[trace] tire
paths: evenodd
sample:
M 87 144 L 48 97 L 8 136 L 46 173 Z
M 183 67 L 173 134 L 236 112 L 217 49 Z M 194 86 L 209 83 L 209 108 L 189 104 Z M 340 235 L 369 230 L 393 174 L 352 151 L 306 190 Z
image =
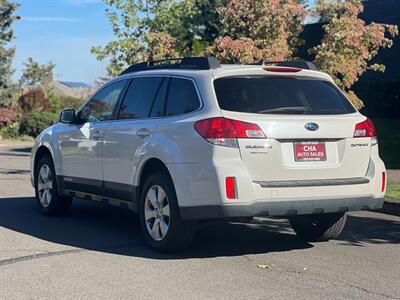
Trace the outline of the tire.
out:
M 347 217 L 346 213 L 331 213 L 327 214 L 305 215 L 300 216 L 296 216 L 289 219 L 291 225 L 293 229 L 300 238 L 306 241 L 311 242 L 321 242 L 336 238 L 340 235 L 345 225 Z
M 35 184 L 35 195 L 39 209 L 42 214 L 46 216 L 57 216 L 65 214 L 69 211 L 73 197 L 61 196 L 58 194 L 55 171 L 54 166 L 52 159 L 49 155 L 45 155 L 39 159 L 35 172 L 34 180 Z
M 141 193 L 139 205 L 139 213 L 140 221 L 145 240 L 155 251 L 163 253 L 176 252 L 186 249 L 190 244 L 194 235 L 195 229 L 195 223 L 181 220 L 179 210 L 177 199 L 173 183 L 169 176 L 163 172 L 158 172 L 151 175 L 146 179 Z

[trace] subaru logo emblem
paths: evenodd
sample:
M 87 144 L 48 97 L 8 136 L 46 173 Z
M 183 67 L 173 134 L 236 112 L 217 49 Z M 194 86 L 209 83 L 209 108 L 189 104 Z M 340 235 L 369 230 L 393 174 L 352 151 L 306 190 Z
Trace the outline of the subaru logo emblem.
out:
M 304 125 L 306 126 L 305 127 L 307 130 L 314 131 L 318 130 L 319 128 L 318 124 L 314 123 L 308 123 Z

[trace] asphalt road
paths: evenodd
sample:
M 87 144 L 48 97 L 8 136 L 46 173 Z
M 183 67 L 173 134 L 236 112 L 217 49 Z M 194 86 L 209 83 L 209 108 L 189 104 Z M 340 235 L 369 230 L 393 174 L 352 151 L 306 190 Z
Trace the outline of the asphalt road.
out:
M 269 219 L 258 219 L 252 224 L 222 224 L 199 230 L 191 248 L 186 254 L 169 256 L 156 254 L 147 248 L 141 235 L 137 218 L 129 212 L 76 199 L 69 215 L 61 218 L 45 218 L 38 213 L 29 180 L 29 149 L 23 146 L 10 150 L 3 146 L 0 150 L 0 299 L 89 299 L 93 298 L 118 299 L 308 299 L 335 298 L 400 299 L 400 217 L 371 212 L 351 213 L 345 231 L 339 239 L 324 243 L 306 243 L 297 238 L 285 220 Z

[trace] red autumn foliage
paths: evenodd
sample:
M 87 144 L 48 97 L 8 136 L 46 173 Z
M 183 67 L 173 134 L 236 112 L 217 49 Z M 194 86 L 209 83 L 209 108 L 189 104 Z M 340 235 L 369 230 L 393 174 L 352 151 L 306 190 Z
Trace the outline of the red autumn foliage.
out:
M 47 98 L 45 93 L 42 87 L 35 87 L 37 86 L 29 88 L 26 92 L 25 90 L 24 94 L 18 100 L 21 109 L 22 109 L 23 113 L 25 114 L 33 112 L 41 112 L 48 111 L 50 107 L 50 102 Z
M 16 108 L 9 106 L 7 107 L 0 107 L 0 127 L 12 125 L 16 120 L 17 116 L 17 112 Z

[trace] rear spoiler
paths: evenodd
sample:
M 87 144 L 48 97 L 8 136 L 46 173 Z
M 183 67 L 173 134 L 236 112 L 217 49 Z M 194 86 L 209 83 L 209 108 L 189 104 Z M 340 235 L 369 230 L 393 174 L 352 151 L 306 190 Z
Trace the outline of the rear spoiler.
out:
M 305 69 L 317 71 L 317 69 L 314 63 L 307 61 L 303 60 L 283 61 L 265 61 L 263 60 L 259 62 L 254 64 L 255 65 L 268 66 L 268 65 L 286 67 Z

